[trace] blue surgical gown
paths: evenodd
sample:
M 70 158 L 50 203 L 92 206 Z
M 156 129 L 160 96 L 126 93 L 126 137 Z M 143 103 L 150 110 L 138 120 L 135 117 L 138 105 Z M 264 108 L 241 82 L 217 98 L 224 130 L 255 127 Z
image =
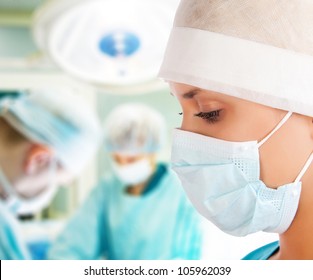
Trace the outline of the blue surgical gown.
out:
M 47 257 L 51 259 L 109 259 L 114 260 L 147 259 L 197 259 L 201 258 L 202 236 L 199 216 L 195 211 L 187 199 L 179 181 L 175 174 L 168 167 L 163 165 L 164 171 L 151 181 L 157 186 L 146 186 L 150 191 L 140 196 L 133 196 L 126 193 L 124 185 L 114 176 L 103 179 L 97 187 L 93 189 L 86 201 L 70 221 L 51 247 Z M 159 164 L 158 171 L 163 166 Z
M 266 260 L 268 259 L 275 253 L 279 250 L 279 242 L 277 241 L 275 241 L 259 248 L 250 253 L 242 259 L 245 260 Z
M 23 240 L 19 229 L 19 225 L 16 219 L 9 211 L 0 199 L 0 260 L 18 260 L 29 259 L 30 257 L 24 241 Z

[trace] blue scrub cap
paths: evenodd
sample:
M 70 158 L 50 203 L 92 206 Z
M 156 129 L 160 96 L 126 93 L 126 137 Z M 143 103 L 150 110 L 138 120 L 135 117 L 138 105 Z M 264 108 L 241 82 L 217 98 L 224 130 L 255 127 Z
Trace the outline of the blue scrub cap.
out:
M 78 98 L 78 96 L 64 90 L 50 90 L 40 89 L 42 90 L 20 91 L 4 91 L 0 92 L 0 117 L 4 118 L 9 124 L 31 141 L 44 145 L 53 149 L 56 159 L 67 169 L 75 174 L 81 171 L 94 154 L 99 146 L 101 139 L 100 125 L 97 116 L 91 109 L 87 107 L 84 101 Z

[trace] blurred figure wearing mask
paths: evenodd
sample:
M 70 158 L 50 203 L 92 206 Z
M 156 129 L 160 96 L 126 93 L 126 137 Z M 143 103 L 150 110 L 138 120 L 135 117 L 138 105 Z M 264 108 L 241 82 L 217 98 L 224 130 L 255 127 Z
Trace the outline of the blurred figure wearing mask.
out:
M 103 258 L 112 260 L 141 259 L 199 259 L 202 238 L 198 215 L 192 208 L 185 196 L 178 179 L 166 164 L 158 163 L 156 158 L 161 146 L 165 130 L 164 120 L 160 114 L 145 105 L 132 103 L 121 105 L 111 112 L 106 121 L 105 128 L 105 145 L 107 150 L 112 156 L 111 161 L 114 172 L 109 176 L 105 177 L 92 192 L 82 207 L 69 223 L 63 232 L 52 246 L 49 255 L 50 259 L 99 259 Z
M 35 90 L 27 92 L 0 92 L 0 233 L 0 259 L 30 259 L 30 254 L 18 228 L 16 216 L 34 214 L 46 207 L 55 194 L 58 185 L 67 182 L 80 172 L 93 155 L 98 147 L 101 139 L 100 127 L 97 117 L 87 108 L 83 101 L 68 92 L 57 90 L 53 91 L 41 90 Z

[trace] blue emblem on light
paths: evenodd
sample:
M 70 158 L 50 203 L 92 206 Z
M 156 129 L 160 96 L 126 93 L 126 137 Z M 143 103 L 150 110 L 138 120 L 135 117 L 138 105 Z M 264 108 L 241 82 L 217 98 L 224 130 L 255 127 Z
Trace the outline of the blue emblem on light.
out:
M 99 48 L 101 52 L 112 57 L 124 56 L 125 57 L 130 56 L 137 52 L 140 47 L 140 41 L 138 37 L 134 33 L 123 31 L 117 31 L 109 33 L 102 37 L 99 43 Z

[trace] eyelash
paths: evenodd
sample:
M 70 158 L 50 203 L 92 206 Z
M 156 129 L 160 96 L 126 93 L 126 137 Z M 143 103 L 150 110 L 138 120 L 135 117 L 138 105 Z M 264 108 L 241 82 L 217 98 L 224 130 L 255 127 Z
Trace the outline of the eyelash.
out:
M 196 114 L 194 114 L 195 117 L 199 117 L 203 119 L 212 124 L 218 122 L 219 118 L 219 113 L 220 115 L 221 110 L 214 110 L 216 111 L 206 112 L 200 112 Z

